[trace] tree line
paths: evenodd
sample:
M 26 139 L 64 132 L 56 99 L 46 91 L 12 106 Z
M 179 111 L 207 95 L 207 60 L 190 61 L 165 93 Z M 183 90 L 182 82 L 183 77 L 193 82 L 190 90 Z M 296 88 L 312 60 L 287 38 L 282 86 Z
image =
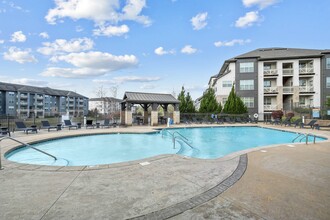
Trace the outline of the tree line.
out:
M 235 91 L 233 86 L 226 102 L 224 106 L 217 102 L 215 92 L 213 88 L 209 88 L 206 90 L 201 98 L 199 110 L 198 113 L 210 113 L 217 114 L 221 113 L 230 114 L 243 114 L 248 112 L 246 107 L 240 97 L 236 95 Z M 194 102 L 191 97 L 189 92 L 186 93 L 183 85 L 181 91 L 178 96 L 180 103 L 179 109 L 181 113 L 196 113 L 197 111 L 195 108 Z

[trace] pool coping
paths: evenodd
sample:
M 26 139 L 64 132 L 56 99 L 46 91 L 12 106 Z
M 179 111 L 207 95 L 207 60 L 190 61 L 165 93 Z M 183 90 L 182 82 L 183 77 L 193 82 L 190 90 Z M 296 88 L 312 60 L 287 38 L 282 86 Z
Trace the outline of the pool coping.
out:
M 190 157 L 184 155 L 174 154 L 164 154 L 141 159 L 124 162 L 115 163 L 109 164 L 91 165 L 77 166 L 63 166 L 41 165 L 34 164 L 20 163 L 8 160 L 5 156 L 15 150 L 24 147 L 20 144 L 14 144 L 10 147 L 5 152 L 0 155 L 1 157 L 2 167 L 8 167 L 23 170 L 53 171 L 88 171 L 93 170 L 114 168 L 135 165 L 148 161 L 150 162 L 159 160 L 165 158 L 169 157 L 173 157 L 188 158 L 192 160 L 207 160 L 211 162 L 222 161 L 226 161 L 250 152 L 256 151 L 269 148 L 276 147 L 283 145 L 300 145 L 306 143 L 299 143 L 287 143 L 268 145 L 251 148 L 231 153 L 222 157 L 213 159 L 205 159 Z M 95 132 L 91 129 L 88 130 L 88 133 L 78 133 L 64 134 L 64 136 L 48 137 L 37 140 L 30 141 L 25 143 L 32 144 L 73 137 L 96 135 L 117 134 L 138 134 L 159 133 L 164 128 L 154 127 L 146 127 L 143 132 L 131 131 L 126 131 L 122 132 L 115 131 Z M 302 129 L 292 131 L 292 129 L 297 129 L 292 127 L 281 127 L 257 124 L 229 124 L 219 125 L 213 124 L 201 125 L 195 124 L 197 125 L 183 126 L 174 126 L 169 128 L 165 127 L 167 130 L 173 129 L 196 128 L 219 127 L 256 127 L 300 134 L 304 133 Z M 330 142 L 330 136 L 319 134 L 317 134 L 318 137 L 325 138 L 327 142 Z M 317 131 L 316 129 L 311 131 Z

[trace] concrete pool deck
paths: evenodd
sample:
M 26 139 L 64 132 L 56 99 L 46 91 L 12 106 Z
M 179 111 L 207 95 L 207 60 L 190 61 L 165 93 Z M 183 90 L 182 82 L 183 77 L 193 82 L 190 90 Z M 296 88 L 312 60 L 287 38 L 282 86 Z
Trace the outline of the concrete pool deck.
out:
M 55 167 L 19 164 L 10 162 L 2 158 L 4 170 L 0 170 L 0 219 L 124 219 L 137 217 L 153 219 L 155 217 L 161 219 L 163 215 L 153 216 L 147 214 L 170 208 L 173 212 L 179 204 L 202 194 L 215 187 L 229 177 L 236 171 L 240 161 L 239 153 L 227 157 L 215 160 L 203 160 L 183 157 L 176 155 L 165 155 L 134 162 L 90 167 Z M 278 145 L 276 147 L 258 149 L 248 153 L 248 165 L 245 173 L 240 180 L 228 189 L 214 198 L 182 213 L 178 212 L 172 219 L 217 219 L 221 218 L 244 219 L 330 219 L 330 193 L 330 141 L 308 145 L 302 144 Z M 140 132 L 151 131 L 151 127 L 141 127 L 124 128 L 67 130 L 49 132 L 43 131 L 38 134 L 25 135 L 20 132 L 14 133 L 15 137 L 25 142 L 32 142 L 42 139 L 53 138 L 57 136 L 109 132 Z M 311 133 L 330 138 L 330 130 L 319 130 L 286 128 L 279 126 L 271 126 L 260 123 L 260 126 L 290 130 L 296 132 Z M 5 140 L 0 143 L 2 155 L 15 145 L 12 141 Z M 138 163 L 149 161 L 149 165 L 143 166 Z

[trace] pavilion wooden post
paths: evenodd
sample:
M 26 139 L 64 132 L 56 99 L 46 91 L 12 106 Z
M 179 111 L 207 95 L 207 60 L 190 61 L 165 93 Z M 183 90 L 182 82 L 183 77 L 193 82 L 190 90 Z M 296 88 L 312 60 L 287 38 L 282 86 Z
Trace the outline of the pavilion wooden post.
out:
M 157 126 L 158 124 L 158 105 L 157 103 L 153 103 L 152 105 L 151 118 L 151 125 L 153 126 Z

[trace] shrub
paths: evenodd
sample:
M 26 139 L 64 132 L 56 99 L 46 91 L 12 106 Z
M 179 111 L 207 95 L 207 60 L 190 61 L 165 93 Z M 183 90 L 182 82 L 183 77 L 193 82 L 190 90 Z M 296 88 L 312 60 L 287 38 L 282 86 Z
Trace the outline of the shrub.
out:
M 294 113 L 292 112 L 288 112 L 286 115 L 286 117 L 292 118 L 293 116 L 294 118 Z
M 273 119 L 281 119 L 283 116 L 283 111 L 279 110 L 277 111 L 273 111 L 271 115 L 272 115 Z

